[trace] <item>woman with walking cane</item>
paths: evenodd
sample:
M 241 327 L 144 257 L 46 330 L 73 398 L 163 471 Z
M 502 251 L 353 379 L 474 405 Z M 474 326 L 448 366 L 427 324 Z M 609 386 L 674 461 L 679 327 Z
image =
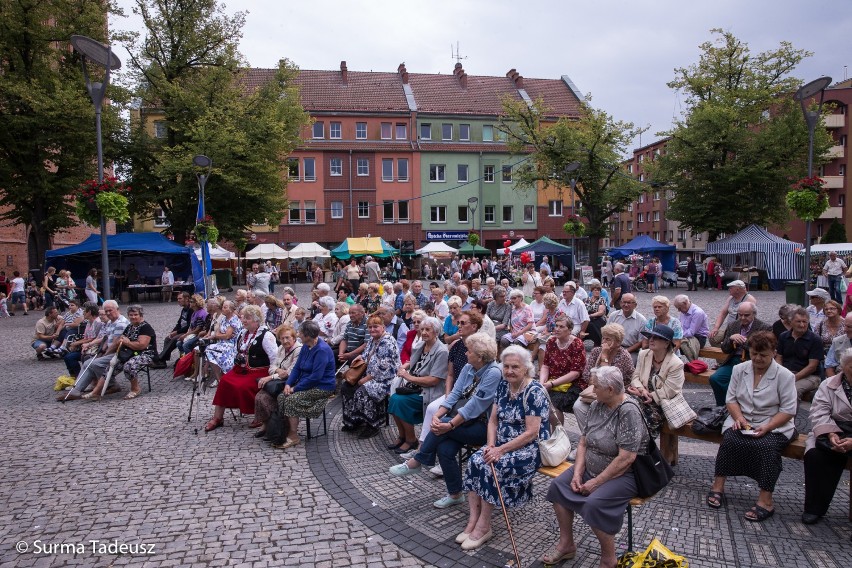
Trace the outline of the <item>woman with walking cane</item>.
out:
M 468 523 L 456 539 L 463 550 L 474 550 L 493 537 L 491 518 L 495 506 L 518 507 L 532 499 L 532 479 L 541 464 L 538 441 L 548 439 L 550 431 L 548 423 L 549 403 L 547 392 L 541 384 L 533 379 L 534 369 L 529 351 L 518 346 L 509 346 L 501 355 L 504 381 L 499 384 L 487 429 L 487 443 L 470 458 L 463 487 L 467 491 L 470 512 Z

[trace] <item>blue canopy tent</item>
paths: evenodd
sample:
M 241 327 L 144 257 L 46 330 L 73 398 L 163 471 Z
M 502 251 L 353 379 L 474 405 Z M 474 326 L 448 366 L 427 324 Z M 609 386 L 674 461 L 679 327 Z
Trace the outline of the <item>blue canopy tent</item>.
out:
M 657 241 L 646 235 L 639 235 L 624 245 L 609 250 L 607 253 L 615 259 L 624 258 L 633 254 L 647 255 L 659 258 L 662 265 L 662 270 L 672 272 L 676 271 L 677 264 L 676 259 L 676 245 L 667 245 Z
M 111 269 L 119 269 L 126 270 L 130 262 L 134 263 L 143 278 L 152 280 L 160 276 L 163 266 L 168 266 L 175 275 L 176 280 L 193 281 L 196 290 L 203 290 L 202 267 L 192 248 L 176 244 L 159 233 L 149 232 L 147 233 L 122 233 L 108 236 L 107 243 Z M 46 256 L 46 266 L 53 266 L 59 269 L 69 269 L 76 278 L 84 277 L 92 267 L 100 267 L 101 242 L 99 234 L 93 234 L 79 244 L 47 251 Z

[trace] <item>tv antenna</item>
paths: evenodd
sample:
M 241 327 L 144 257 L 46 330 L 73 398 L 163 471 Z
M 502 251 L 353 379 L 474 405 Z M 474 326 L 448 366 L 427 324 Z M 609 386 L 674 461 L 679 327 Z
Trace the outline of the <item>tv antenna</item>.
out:
M 461 56 L 459 49 L 459 43 L 457 40 L 455 47 L 451 44 L 451 57 L 459 63 L 464 59 L 469 58 L 466 56 Z

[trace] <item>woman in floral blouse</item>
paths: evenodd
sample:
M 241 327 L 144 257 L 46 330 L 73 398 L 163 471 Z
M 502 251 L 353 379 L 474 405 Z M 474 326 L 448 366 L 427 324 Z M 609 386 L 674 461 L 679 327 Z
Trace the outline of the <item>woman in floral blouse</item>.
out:
M 607 305 L 606 300 L 602 295 L 601 284 L 594 284 L 590 287 L 591 293 L 584 301 L 590 318 L 589 324 L 587 328 L 588 335 L 588 339 L 592 340 L 595 346 L 600 346 L 601 342 L 601 329 L 606 323 L 606 317 Z
M 583 341 L 572 334 L 573 323 L 565 314 L 560 314 L 555 318 L 554 333 L 546 343 L 544 359 L 540 373 L 540 382 L 549 391 L 552 403 L 560 419 L 564 418 L 562 412 L 570 412 L 580 393 L 586 385 L 582 383 L 581 375 L 586 365 L 586 355 Z

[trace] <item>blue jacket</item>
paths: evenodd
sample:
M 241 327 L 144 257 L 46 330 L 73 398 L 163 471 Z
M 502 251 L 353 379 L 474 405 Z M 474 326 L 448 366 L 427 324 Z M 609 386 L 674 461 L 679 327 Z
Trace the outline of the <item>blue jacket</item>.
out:
M 320 339 L 313 348 L 303 345 L 295 365 L 286 382 L 290 386 L 297 392 L 309 390 L 315 388 L 328 391 L 334 391 L 336 387 L 335 375 L 336 371 L 334 354 L 326 342 Z
M 475 372 L 473 367 L 469 364 L 465 365 L 455 382 L 451 392 L 442 404 L 446 409 L 451 410 L 454 404 L 460 399 L 463 392 L 474 380 L 477 375 L 481 379 L 476 390 L 462 407 L 458 409 L 458 413 L 467 421 L 475 419 L 484 413 L 488 413 L 492 409 L 497 389 L 502 378 L 502 372 L 500 367 L 496 362 L 492 362 Z

